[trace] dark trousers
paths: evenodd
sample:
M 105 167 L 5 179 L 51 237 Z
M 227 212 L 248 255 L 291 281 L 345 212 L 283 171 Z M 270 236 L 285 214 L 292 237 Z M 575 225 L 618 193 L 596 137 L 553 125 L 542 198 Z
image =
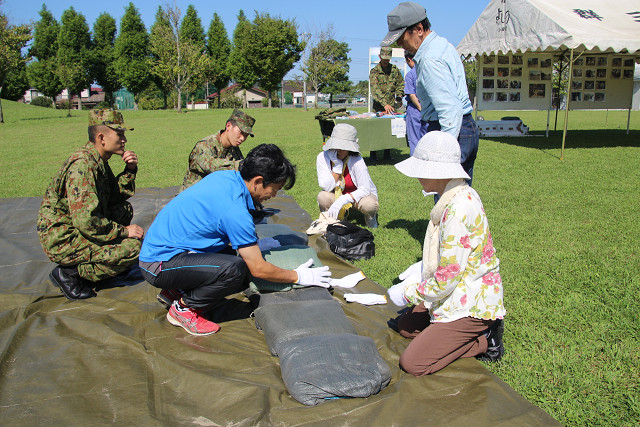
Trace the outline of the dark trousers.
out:
M 472 357 L 486 353 L 488 344 L 484 334 L 494 321 L 465 317 L 448 323 L 430 323 L 430 316 L 424 305 L 420 304 L 412 308 L 398 319 L 398 329 L 402 336 L 413 339 L 400 358 L 400 365 L 403 370 L 416 376 L 426 375 L 440 370 L 459 358 Z
M 141 262 L 142 276 L 152 285 L 161 289 L 179 289 L 184 291 L 183 302 L 192 309 L 205 310 L 227 296 L 242 291 L 248 287 L 248 269 L 243 259 L 235 255 L 223 253 L 195 253 L 183 252 L 164 262 L 149 264 Z

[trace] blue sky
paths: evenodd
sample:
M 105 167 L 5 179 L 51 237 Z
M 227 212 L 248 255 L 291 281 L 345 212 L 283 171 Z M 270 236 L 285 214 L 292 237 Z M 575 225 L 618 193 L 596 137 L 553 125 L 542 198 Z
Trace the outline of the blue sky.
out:
M 353 82 L 368 79 L 368 48 L 377 46 L 387 31 L 386 14 L 397 5 L 400 1 L 360 0 L 343 1 L 331 0 L 241 0 L 231 1 L 209 0 L 175 0 L 175 4 L 184 12 L 189 4 L 195 5 L 206 32 L 214 12 L 218 13 L 231 37 L 237 22 L 237 14 L 241 8 L 251 20 L 255 16 L 254 11 L 264 12 L 287 19 L 294 18 L 301 32 L 317 34 L 332 24 L 335 40 L 349 43 L 351 63 L 350 77 Z M 104 2 L 81 0 L 3 0 L 1 8 L 13 24 L 33 23 L 38 20 L 43 2 L 58 20 L 61 16 L 64 10 L 72 6 L 86 17 L 90 29 L 101 12 L 106 12 L 115 18 L 118 25 L 129 0 L 111 0 Z M 448 39 L 452 44 L 457 45 L 488 4 L 489 0 L 454 0 L 434 2 L 417 1 L 425 7 L 434 31 Z M 168 1 L 133 0 L 148 30 L 153 23 L 158 5 L 165 5 Z M 287 75 L 301 74 L 297 69 Z

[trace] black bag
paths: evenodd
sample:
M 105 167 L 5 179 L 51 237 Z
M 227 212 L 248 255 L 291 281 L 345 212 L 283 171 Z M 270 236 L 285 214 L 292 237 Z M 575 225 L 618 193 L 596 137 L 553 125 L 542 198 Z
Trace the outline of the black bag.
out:
M 328 225 L 326 232 L 326 238 L 329 244 L 331 251 L 340 256 L 348 260 L 368 259 L 375 255 L 375 251 L 374 236 L 370 231 L 351 223 L 347 221 L 338 221 L 340 222 Z

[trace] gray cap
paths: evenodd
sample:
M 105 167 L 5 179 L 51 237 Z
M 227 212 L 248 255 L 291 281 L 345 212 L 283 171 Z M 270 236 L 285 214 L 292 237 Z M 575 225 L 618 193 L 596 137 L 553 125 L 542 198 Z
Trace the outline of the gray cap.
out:
M 380 46 L 391 46 L 401 36 L 408 27 L 418 23 L 427 18 L 426 9 L 422 6 L 413 2 L 402 2 L 387 15 L 388 29 L 389 31 L 382 41 Z

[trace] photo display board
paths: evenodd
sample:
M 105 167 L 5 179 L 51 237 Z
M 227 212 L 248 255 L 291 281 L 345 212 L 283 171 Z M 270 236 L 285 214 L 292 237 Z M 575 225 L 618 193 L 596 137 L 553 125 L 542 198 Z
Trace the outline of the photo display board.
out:
M 524 54 L 492 55 L 478 56 L 478 110 L 547 110 L 551 103 L 553 60 L 552 54 L 526 53 Z M 633 86 L 634 60 L 632 56 L 600 54 L 602 55 L 582 55 L 574 59 L 571 88 L 568 90 L 570 98 L 570 109 L 625 109 L 630 107 Z

